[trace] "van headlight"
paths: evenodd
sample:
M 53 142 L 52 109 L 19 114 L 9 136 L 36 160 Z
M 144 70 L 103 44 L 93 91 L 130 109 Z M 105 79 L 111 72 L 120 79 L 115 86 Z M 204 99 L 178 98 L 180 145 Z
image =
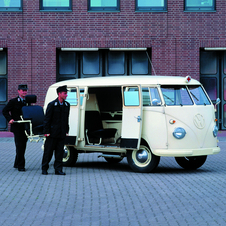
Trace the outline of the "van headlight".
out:
M 182 127 L 178 127 L 174 129 L 173 136 L 178 139 L 181 139 L 185 137 L 186 133 L 185 129 L 181 128 Z
M 213 128 L 213 136 L 216 137 L 217 137 L 218 131 L 218 127 L 215 125 Z

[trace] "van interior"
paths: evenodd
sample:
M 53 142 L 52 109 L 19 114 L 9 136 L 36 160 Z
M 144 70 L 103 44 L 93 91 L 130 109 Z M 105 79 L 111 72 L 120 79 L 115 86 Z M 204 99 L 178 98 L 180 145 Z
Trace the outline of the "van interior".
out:
M 122 121 L 122 98 L 121 87 L 100 87 L 96 88 L 88 88 L 88 95 L 86 104 L 85 119 L 85 131 L 86 145 L 90 145 L 119 146 L 120 140 L 121 129 Z

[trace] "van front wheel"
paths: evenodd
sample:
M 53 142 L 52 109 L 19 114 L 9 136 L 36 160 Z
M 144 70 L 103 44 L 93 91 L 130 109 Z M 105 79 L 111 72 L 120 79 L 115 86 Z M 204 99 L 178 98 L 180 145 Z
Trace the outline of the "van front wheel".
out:
M 189 170 L 194 170 L 202 166 L 205 162 L 207 158 L 207 156 L 194 156 L 190 157 L 175 157 L 176 162 L 183 168 Z
M 78 157 L 78 153 L 76 152 L 75 148 L 71 146 L 66 146 L 65 144 L 64 149 L 63 162 L 63 166 L 73 166 L 76 162 Z
M 127 160 L 129 165 L 135 172 L 148 173 L 154 171 L 154 169 L 158 166 L 160 159 L 160 157 L 153 154 L 150 149 L 147 146 L 141 145 L 139 150 L 131 150 L 133 151 L 127 150 Z

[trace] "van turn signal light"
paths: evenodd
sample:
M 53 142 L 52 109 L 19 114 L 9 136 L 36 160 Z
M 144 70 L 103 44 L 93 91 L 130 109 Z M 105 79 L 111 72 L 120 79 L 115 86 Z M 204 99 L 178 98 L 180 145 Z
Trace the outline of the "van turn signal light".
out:
M 175 124 L 176 121 L 172 119 L 170 119 L 169 123 L 171 124 Z

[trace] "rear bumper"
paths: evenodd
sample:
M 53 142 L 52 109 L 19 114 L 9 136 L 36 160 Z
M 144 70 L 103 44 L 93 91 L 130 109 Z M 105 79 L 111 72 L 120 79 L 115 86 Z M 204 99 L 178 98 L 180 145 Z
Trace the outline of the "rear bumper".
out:
M 152 150 L 155 155 L 160 156 L 166 156 L 177 157 L 190 156 L 194 156 L 211 155 L 216 154 L 220 152 L 220 147 L 211 147 L 213 148 L 209 148 L 191 149 L 158 149 Z

